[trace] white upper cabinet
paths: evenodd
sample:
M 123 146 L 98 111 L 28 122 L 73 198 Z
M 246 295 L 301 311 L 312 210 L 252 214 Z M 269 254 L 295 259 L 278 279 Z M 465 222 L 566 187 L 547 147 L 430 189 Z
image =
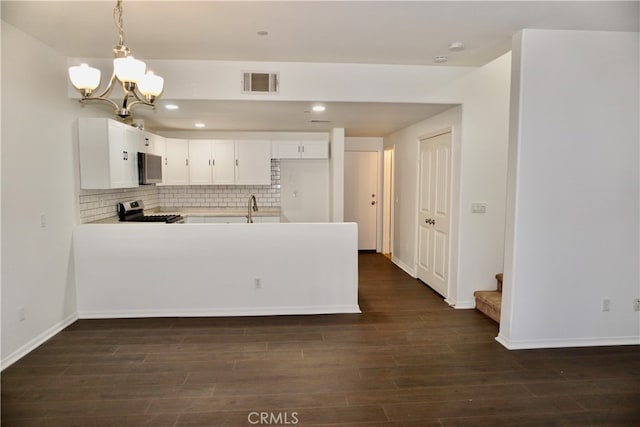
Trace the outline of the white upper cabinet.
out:
M 157 135 L 151 133 L 143 130 L 143 149 L 140 151 L 147 153 L 157 155 L 164 157 L 165 151 L 165 141 L 164 137 Z
M 182 139 L 166 138 L 165 141 L 165 153 L 163 165 L 163 184 L 172 185 L 189 185 L 189 145 L 187 140 Z
M 133 188 L 138 186 L 138 173 L 137 154 L 143 147 L 143 135 L 141 131 L 125 124 L 104 118 L 80 118 L 78 122 L 78 130 L 81 189 L 100 189 Z
M 236 161 L 235 180 L 235 184 L 240 185 L 271 185 L 271 144 L 269 140 L 235 140 L 235 157 Z
M 234 140 L 189 140 L 189 185 L 210 185 L 235 184 L 235 161 Z
M 211 141 L 207 140 L 189 140 L 188 145 L 188 154 L 190 162 L 189 167 L 189 185 L 212 184 L 212 152 Z
M 215 140 L 212 144 L 212 148 L 213 184 L 228 185 L 235 184 L 235 144 L 233 140 Z
M 272 158 L 281 159 L 329 159 L 329 145 L 328 140 L 294 141 L 286 140 L 272 140 Z

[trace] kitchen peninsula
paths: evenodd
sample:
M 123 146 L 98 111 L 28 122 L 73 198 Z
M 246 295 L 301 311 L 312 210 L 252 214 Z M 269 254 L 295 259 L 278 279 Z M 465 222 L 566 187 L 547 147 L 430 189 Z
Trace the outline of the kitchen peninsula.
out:
M 280 315 L 346 313 L 360 313 L 357 298 L 357 223 L 256 223 L 216 224 L 212 223 L 158 224 L 129 223 L 124 224 L 83 224 L 74 231 L 74 259 L 77 290 L 78 314 L 80 318 Z

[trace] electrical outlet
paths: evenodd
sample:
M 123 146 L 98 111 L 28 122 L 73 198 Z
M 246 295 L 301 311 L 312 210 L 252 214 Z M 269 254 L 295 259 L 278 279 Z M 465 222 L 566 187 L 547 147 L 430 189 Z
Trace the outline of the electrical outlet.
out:
M 634 298 L 634 311 L 640 311 L 640 298 L 636 298 L 635 300 Z
M 610 299 L 607 298 L 602 300 L 602 311 L 605 312 L 609 312 L 610 310 Z
M 258 289 L 262 288 L 262 284 L 261 279 L 262 278 L 256 277 L 254 279 L 254 285 L 256 289 Z
M 25 308 L 22 306 L 18 308 L 18 313 L 19 321 L 21 322 L 25 320 L 26 318 Z

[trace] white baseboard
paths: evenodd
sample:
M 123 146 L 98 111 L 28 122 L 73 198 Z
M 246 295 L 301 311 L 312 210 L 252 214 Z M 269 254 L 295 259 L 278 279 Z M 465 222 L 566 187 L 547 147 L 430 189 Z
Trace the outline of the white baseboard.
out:
M 551 339 L 533 340 L 510 340 L 500 334 L 495 339 L 506 348 L 510 350 L 530 349 L 551 348 L 582 347 L 608 346 L 629 345 L 640 345 L 640 336 L 617 337 L 585 338 Z
M 417 279 L 417 272 L 415 268 L 412 268 L 403 262 L 398 258 L 392 255 L 392 262 L 412 277 Z
M 8 356 L 0 361 L 0 370 L 4 370 L 35 349 L 39 346 L 74 322 L 79 318 L 76 312 L 51 327 L 31 340 Z
M 172 317 L 228 317 L 253 316 L 296 315 L 332 314 L 353 313 L 362 313 L 358 305 L 346 305 L 344 306 L 307 306 L 291 307 L 241 308 L 216 308 L 194 309 L 174 309 L 152 310 L 120 310 L 98 311 L 82 311 L 78 313 L 78 317 L 82 319 L 117 318 Z
M 451 306 L 456 309 L 474 309 L 475 307 L 475 300 L 469 301 L 458 301 L 451 299 L 447 298 L 446 297 L 445 302 Z

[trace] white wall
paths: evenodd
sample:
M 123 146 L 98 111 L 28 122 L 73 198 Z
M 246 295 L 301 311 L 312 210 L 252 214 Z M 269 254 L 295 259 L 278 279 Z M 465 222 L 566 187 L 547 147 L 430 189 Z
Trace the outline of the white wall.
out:
M 74 233 L 75 262 L 78 293 L 78 311 L 81 318 L 179 316 L 244 316 L 251 315 L 359 313 L 358 290 L 357 226 L 353 223 L 297 224 L 140 224 L 82 225 Z M 260 279 L 260 286 L 256 289 L 255 279 Z
M 428 97 L 433 102 L 463 104 L 436 116 L 385 137 L 385 147 L 395 147 L 394 198 L 394 235 L 393 260 L 404 269 L 415 277 L 417 258 L 417 207 L 419 155 L 419 139 L 439 131 L 452 128 L 452 199 L 450 275 L 450 289 L 447 301 L 458 308 L 471 308 L 475 306 L 473 291 L 481 289 L 495 289 L 495 274 L 502 271 L 504 251 L 504 220 L 506 189 L 510 70 L 510 54 L 506 54 Z M 471 203 L 480 201 L 487 203 L 487 214 L 471 214 Z
M 344 149 L 345 143 L 344 128 L 335 128 L 331 130 L 330 143 L 330 160 L 329 164 L 330 168 L 330 187 L 329 191 L 330 197 L 330 222 L 344 222 Z
M 640 312 L 633 312 L 633 299 L 640 296 L 639 204 L 640 185 L 639 162 L 639 33 L 525 30 L 514 40 L 512 108 L 510 147 L 509 192 L 502 322 L 499 340 L 509 348 L 597 345 L 640 343 Z M 605 297 L 611 301 L 611 311 L 602 313 L 602 301 Z
M 2 266 L 2 369 L 7 366 L 74 319 L 76 313 L 74 280 L 72 273 L 71 240 L 73 227 L 78 223 L 77 174 L 74 121 L 77 116 L 83 114 L 84 109 L 66 96 L 66 57 L 2 21 Z M 26 319 L 20 322 L 18 313 L 19 307 L 24 307 Z M 46 215 L 46 227 L 41 227 L 41 215 Z
M 145 60 L 148 67 L 164 77 L 167 84 L 162 96 L 163 100 L 176 99 L 232 99 L 261 100 L 346 101 L 403 102 L 420 101 L 422 94 L 433 92 L 473 71 L 475 67 L 362 64 L 269 62 L 194 60 Z M 279 94 L 241 94 L 241 73 L 248 70 L 279 71 Z M 101 69 L 104 76 L 111 75 L 111 59 L 69 58 L 69 65 L 76 65 L 85 62 Z M 69 97 L 79 97 L 73 86 L 69 82 L 68 91 Z

